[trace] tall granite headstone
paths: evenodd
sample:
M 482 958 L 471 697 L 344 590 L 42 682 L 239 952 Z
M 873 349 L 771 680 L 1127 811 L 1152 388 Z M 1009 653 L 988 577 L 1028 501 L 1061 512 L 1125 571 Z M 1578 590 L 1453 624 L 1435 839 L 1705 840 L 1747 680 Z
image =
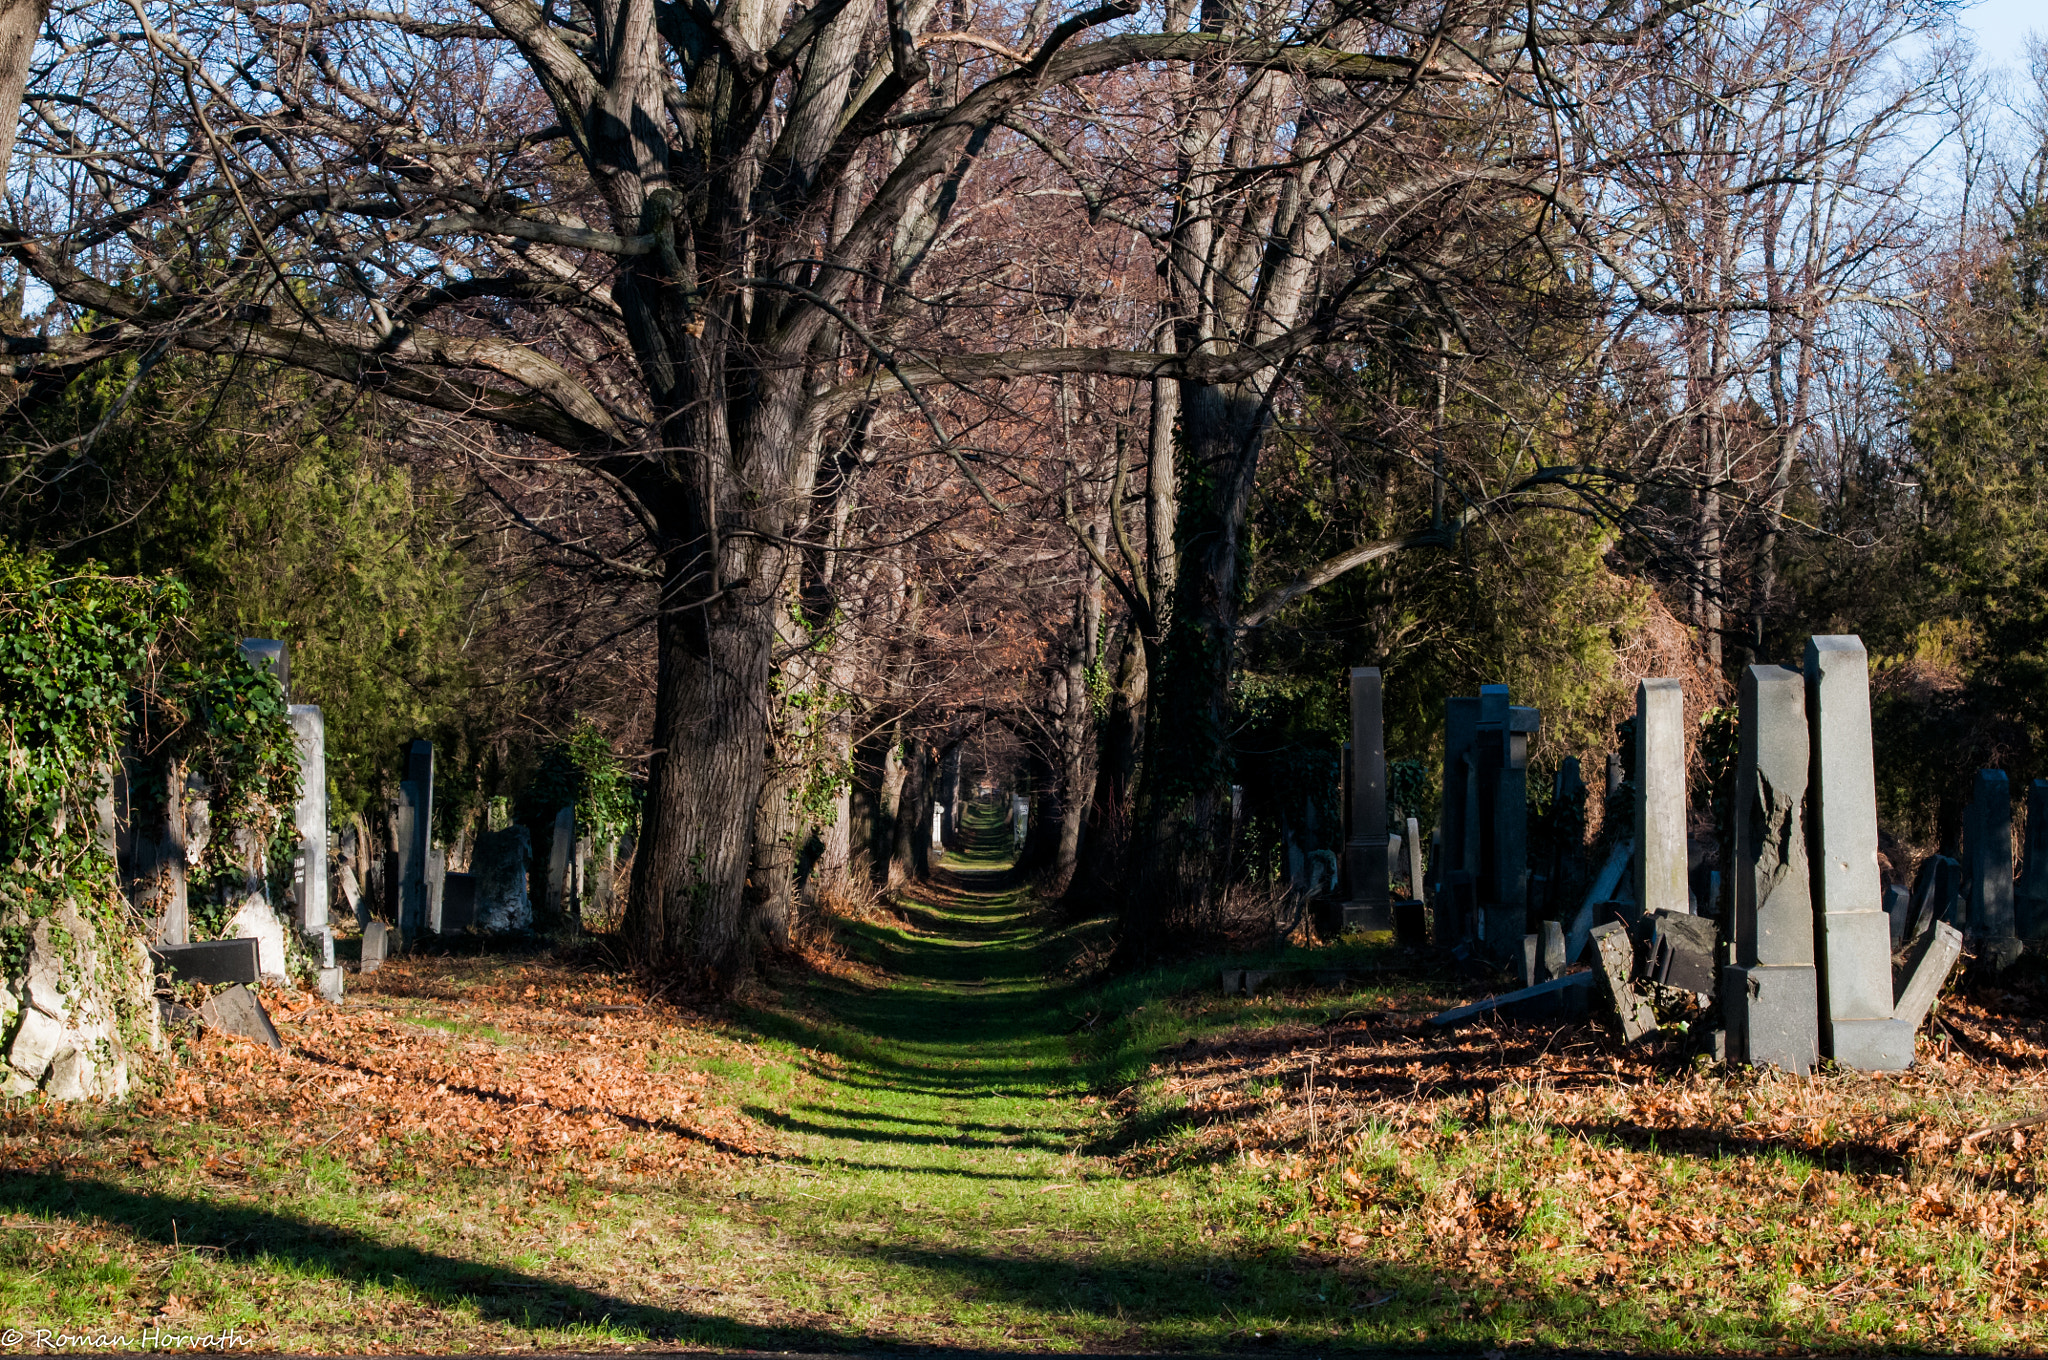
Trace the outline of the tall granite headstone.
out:
M 516 825 L 479 835 L 471 862 L 476 880 L 476 923 L 480 929 L 493 932 L 527 931 L 533 925 L 533 912 L 528 887 L 528 864 L 531 840 L 527 826 Z
M 575 815 L 573 805 L 559 810 L 553 826 L 546 884 L 546 905 L 551 918 L 556 921 L 566 920 L 572 904 L 570 900 L 572 860 L 575 828 Z
M 327 785 L 324 760 L 324 724 L 320 707 L 311 705 L 291 705 L 288 712 L 300 760 L 300 786 L 293 813 L 298 845 L 294 868 L 295 921 L 302 932 L 315 935 L 329 927 L 329 880 L 327 860 Z
M 1635 897 L 1644 916 L 1659 911 L 1689 912 L 1686 777 L 1686 741 L 1683 688 L 1677 679 L 1647 678 L 1640 682 L 1638 693 L 1636 784 L 1635 789 Z
M 1811 744 L 1809 847 L 1815 916 L 1822 1052 L 1843 1066 L 1867 1070 L 1904 1070 L 1914 1055 L 1912 1029 L 1895 1022 L 1889 923 L 1884 911 L 1878 861 L 1875 782 L 1866 652 L 1857 636 L 1837 635 L 1812 637 L 1806 647 L 1804 673 Z
M 1391 930 L 1394 925 L 1389 894 L 1388 831 L 1381 671 L 1367 666 L 1350 670 L 1352 753 L 1350 827 L 1345 849 L 1350 898 L 1343 906 L 1343 927 L 1348 930 Z
M 1745 668 L 1740 683 L 1738 755 L 1734 802 L 1734 964 L 1722 971 L 1721 989 L 1730 1061 L 1774 1065 L 1800 1075 L 1811 1071 L 1819 1057 L 1818 985 L 1805 821 L 1811 754 L 1803 675 L 1783 667 L 1753 665 Z
M 394 823 L 396 847 L 393 881 L 396 889 L 396 911 L 401 950 L 409 945 L 425 929 L 425 858 L 420 829 L 424 821 L 418 787 L 410 780 L 401 781 Z

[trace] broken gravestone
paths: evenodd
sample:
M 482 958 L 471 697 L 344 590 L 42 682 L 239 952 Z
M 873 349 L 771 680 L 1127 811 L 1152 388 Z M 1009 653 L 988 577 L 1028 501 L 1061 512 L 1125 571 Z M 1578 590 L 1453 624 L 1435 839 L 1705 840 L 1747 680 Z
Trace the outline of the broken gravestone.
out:
M 257 996 L 245 986 L 237 984 L 221 991 L 202 1004 L 198 1011 L 202 1023 L 221 1032 L 248 1038 L 275 1049 L 282 1049 L 281 1039 Z
M 1657 1021 L 1654 1012 L 1633 986 L 1634 954 L 1627 928 L 1621 922 L 1610 922 L 1592 930 L 1589 937 L 1597 952 L 1599 967 L 1617 1014 L 1625 1042 L 1634 1042 L 1657 1029 Z

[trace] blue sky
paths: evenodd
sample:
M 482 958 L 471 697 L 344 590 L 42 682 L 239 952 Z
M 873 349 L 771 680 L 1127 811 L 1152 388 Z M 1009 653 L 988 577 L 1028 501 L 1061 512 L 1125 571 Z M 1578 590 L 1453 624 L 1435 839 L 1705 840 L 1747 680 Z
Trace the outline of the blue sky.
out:
M 2024 70 L 2024 42 L 2029 30 L 2048 37 L 2048 7 L 2039 0 L 1981 0 L 1983 2 L 1961 9 L 1957 22 L 1974 34 L 1980 55 L 1987 65 L 2002 65 Z

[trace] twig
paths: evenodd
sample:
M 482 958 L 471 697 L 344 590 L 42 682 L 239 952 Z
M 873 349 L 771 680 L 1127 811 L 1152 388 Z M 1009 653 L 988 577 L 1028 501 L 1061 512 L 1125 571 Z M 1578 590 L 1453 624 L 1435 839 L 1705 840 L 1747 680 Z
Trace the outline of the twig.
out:
M 1990 1135 L 2008 1132 L 2048 1122 L 2048 1111 L 2043 1111 L 2015 1120 L 1977 1130 L 1964 1136 L 1961 1142 L 1967 1144 Z

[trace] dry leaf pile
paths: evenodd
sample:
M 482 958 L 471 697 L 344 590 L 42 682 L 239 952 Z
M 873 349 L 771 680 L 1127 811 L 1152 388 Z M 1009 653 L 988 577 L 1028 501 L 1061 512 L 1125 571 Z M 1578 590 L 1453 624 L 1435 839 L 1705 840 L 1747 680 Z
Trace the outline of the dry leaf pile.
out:
M 1259 1208 L 1279 1230 L 1330 1261 L 1418 1260 L 1511 1297 L 1574 1289 L 1599 1306 L 1655 1285 L 1678 1306 L 1881 1318 L 1880 1333 L 1949 1334 L 1976 1317 L 2035 1329 L 2048 1305 L 2041 1180 L 2048 1125 L 1983 1131 L 2048 1107 L 2040 1056 L 2048 1050 L 2048 1010 L 2029 989 L 1982 988 L 1947 1000 L 1912 1072 L 1888 1077 L 1836 1072 L 1811 1080 L 1711 1068 L 1677 1050 L 1624 1049 L 1609 1029 L 1588 1023 L 1478 1026 L 1446 1032 L 1427 1023 L 1431 1009 L 1358 1015 L 1327 1025 L 1244 1030 L 1190 1043 L 1155 1069 L 1152 1089 L 1124 1094 L 1119 1114 L 1173 1106 L 1177 1135 L 1132 1146 L 1121 1159 L 1132 1175 L 1233 1158 L 1262 1172 L 1273 1189 Z

